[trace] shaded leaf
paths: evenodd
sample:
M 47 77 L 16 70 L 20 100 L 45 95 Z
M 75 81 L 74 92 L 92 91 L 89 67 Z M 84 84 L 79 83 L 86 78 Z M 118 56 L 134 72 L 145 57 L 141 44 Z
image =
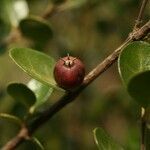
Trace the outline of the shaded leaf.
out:
M 4 53 L 6 51 L 7 47 L 7 43 L 3 41 L 1 42 L 0 43 L 0 55 Z
M 32 79 L 28 84 L 28 86 L 34 93 L 36 97 L 36 102 L 32 108 L 33 109 L 34 109 L 39 106 L 42 105 L 46 100 L 47 102 L 47 100 L 52 93 L 53 92 L 53 88 L 47 85 L 43 84 L 40 82 L 34 79 Z
M 27 3 L 25 0 L 16 0 L 18 1 L 11 0 L 11 5 L 9 7 L 9 17 L 11 22 L 13 26 L 18 26 L 18 25 L 20 21 L 21 20 L 28 16 L 29 11 Z
M 2 42 L 4 38 L 8 35 L 11 29 L 11 28 L 10 24 L 5 21 L 1 18 L 0 19 L 0 42 Z M 1 48 L 3 48 L 4 47 L 2 43 L 0 47 Z
M 102 128 L 96 128 L 96 130 L 95 128 L 93 132 L 94 134 L 94 138 L 99 150 L 123 150 L 123 148 L 112 139 Z
M 26 18 L 22 20 L 21 21 L 19 27 L 20 25 L 20 29 L 21 31 L 24 36 L 37 42 L 41 42 L 43 43 L 47 42 L 51 37 L 52 39 L 52 31 L 51 26 L 43 19 L 38 17 L 32 16 L 27 18 Z
M 25 85 L 21 83 L 12 83 L 10 84 L 9 84 L 7 88 L 7 93 L 8 91 L 9 95 L 13 97 L 14 99 L 23 104 L 27 107 L 29 107 L 33 105 L 36 101 L 36 98 L 33 92 Z
M 21 126 L 22 125 L 22 121 L 17 117 L 16 116 L 4 113 L 0 113 L 0 118 L 7 119 L 9 121 L 16 123 Z
M 140 104 L 144 107 L 148 107 L 150 104 L 150 62 L 150 44 L 149 44 L 145 42 L 134 42 L 125 47 L 120 56 L 118 62 L 118 66 L 120 75 L 123 81 L 127 87 L 129 94 Z
M 53 87 L 57 89 L 61 89 L 56 85 L 55 79 L 54 81 L 53 73 L 55 62 L 53 58 L 43 53 L 27 48 L 15 48 L 10 51 L 10 56 L 18 66 L 22 69 L 32 77 L 37 80 L 49 86 Z

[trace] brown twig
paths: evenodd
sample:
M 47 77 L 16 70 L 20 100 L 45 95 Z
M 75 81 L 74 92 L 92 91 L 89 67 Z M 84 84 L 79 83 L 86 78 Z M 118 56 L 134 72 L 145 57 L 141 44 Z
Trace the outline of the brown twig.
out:
M 10 139 L 12 140 L 8 142 L 1 150 L 13 150 L 18 146 L 26 139 L 26 140 L 30 139 L 30 136 L 28 134 L 28 129 L 24 123 L 23 122 L 22 127 L 19 132 L 17 136 L 12 139 Z
M 74 100 L 82 91 L 85 87 L 86 87 L 94 80 L 110 67 L 117 59 L 121 51 L 126 45 L 134 40 L 138 40 L 146 36 L 149 31 L 150 33 L 150 21 L 149 21 L 139 30 L 138 31 L 133 33 L 134 34 L 130 34 L 126 41 L 120 46 L 111 54 L 98 65 L 90 72 L 89 73 L 85 78 L 83 84 L 76 90 L 75 91 L 66 93 L 62 98 L 47 110 L 43 112 L 41 116 L 35 120 L 34 120 L 33 124 L 31 124 L 30 132 L 32 132 L 38 128 L 40 125 L 41 127 L 41 122 L 44 123 L 50 118 L 57 112 L 61 109 L 66 105 Z
M 145 8 L 149 0 L 142 0 L 142 2 L 139 13 L 136 20 L 134 27 L 134 30 L 136 30 L 139 26 L 141 23 L 144 13 Z
M 28 124 L 28 133 L 33 134 L 33 133 L 38 127 L 42 126 L 45 122 L 51 118 L 60 110 L 69 103 L 73 101 L 82 91 L 88 85 L 99 76 L 113 64 L 117 59 L 121 51 L 126 45 L 135 40 L 139 40 L 145 37 L 150 31 L 150 21 L 148 21 L 145 25 L 136 31 L 129 35 L 129 36 L 125 42 L 120 46 L 110 55 L 101 63 L 90 72 L 85 78 L 83 83 L 79 88 L 74 91 L 70 92 L 68 92 L 59 100 L 49 108 L 41 113 L 42 114 L 30 124 Z M 2 150 L 12 150 L 23 141 L 24 136 L 23 135 L 20 139 L 20 131 L 18 135 L 11 140 L 4 146 Z M 14 143 L 15 140 L 15 145 Z M 9 144 L 9 148 L 8 146 Z
M 57 12 L 58 8 L 58 6 L 54 5 L 49 5 L 46 10 L 42 15 L 41 17 L 45 19 L 47 19 Z

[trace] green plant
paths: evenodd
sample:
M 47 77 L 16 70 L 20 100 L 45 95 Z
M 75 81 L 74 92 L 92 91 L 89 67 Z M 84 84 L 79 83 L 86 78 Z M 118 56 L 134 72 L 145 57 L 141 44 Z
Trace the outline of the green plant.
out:
M 75 100 L 78 95 L 90 84 L 113 64 L 118 59 L 118 69 L 122 80 L 128 92 L 139 105 L 141 109 L 141 150 L 148 150 L 150 147 L 149 137 L 150 111 L 150 95 L 149 91 L 150 79 L 150 45 L 146 37 L 150 32 L 150 20 L 142 26 L 140 23 L 143 16 L 144 10 L 148 1 L 147 0 L 143 0 L 142 3 L 139 14 L 132 32 L 129 35 L 123 44 L 122 44 L 111 54 L 93 69 L 84 77 L 85 72 L 83 64 L 76 58 L 69 56 L 61 59 L 56 63 L 54 58 L 34 49 L 42 50 L 53 37 L 53 28 L 47 23 L 46 19 L 59 12 L 84 5 L 85 1 L 72 2 L 66 1 L 57 4 L 53 3 L 51 7 L 47 9 L 45 13 L 41 17 L 27 16 L 28 12 L 24 17 L 20 16 L 15 22 L 12 18 L 8 24 L 8 26 L 12 23 L 15 28 L 5 40 L 2 40 L 2 46 L 12 42 L 21 36 L 28 39 L 33 49 L 27 48 L 13 48 L 9 51 L 9 55 L 16 64 L 32 78 L 27 84 L 19 83 L 12 83 L 8 85 L 7 90 L 8 94 L 19 103 L 20 103 L 23 108 L 23 116 L 19 117 L 9 114 L 1 113 L 0 117 L 14 122 L 20 126 L 20 130 L 16 136 L 6 143 L 6 145 L 2 146 L 2 150 L 12 150 L 16 148 L 25 141 L 36 144 L 41 149 L 45 149 L 36 137 L 33 135 L 35 131 L 55 115 L 59 111 L 71 102 Z M 96 128 L 94 131 L 94 138 L 97 145 L 100 150 L 119 150 L 126 149 L 121 146 L 101 128 Z M 45 107 L 49 97 L 53 96 L 54 90 L 62 94 L 58 101 Z M 65 70 L 64 74 L 68 73 L 64 82 L 62 84 L 62 80 L 65 75 L 61 74 L 62 69 L 68 69 L 72 70 L 71 74 Z M 77 83 L 77 78 L 79 75 L 78 68 L 81 73 L 80 79 Z M 70 78 L 73 78 L 73 82 L 70 83 Z M 10 6 L 12 6 L 13 1 L 10 1 Z M 9 11 L 16 10 L 11 8 Z M 7 6 L 3 0 L 4 6 Z M 91 6 L 94 7 L 94 2 Z M 6 47 L 2 48 L 6 50 Z M 68 80 L 68 75 L 69 77 L 69 83 Z

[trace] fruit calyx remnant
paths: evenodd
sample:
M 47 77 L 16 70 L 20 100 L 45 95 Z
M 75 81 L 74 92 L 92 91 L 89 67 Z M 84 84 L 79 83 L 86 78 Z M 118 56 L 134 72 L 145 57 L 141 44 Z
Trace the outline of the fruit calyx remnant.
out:
M 64 60 L 64 65 L 67 67 L 71 68 L 74 64 L 74 60 L 76 60 L 76 58 L 74 58 L 70 57 L 69 53 L 67 56 L 67 60 L 66 60 L 62 58 L 61 59 L 63 62 Z

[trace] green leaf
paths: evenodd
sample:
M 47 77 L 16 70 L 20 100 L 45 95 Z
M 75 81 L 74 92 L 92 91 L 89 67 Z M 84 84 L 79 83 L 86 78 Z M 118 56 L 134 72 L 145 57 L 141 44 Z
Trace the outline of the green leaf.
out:
M 145 42 L 134 42 L 125 47 L 124 49 L 120 55 L 118 62 L 118 66 L 120 75 L 123 81 L 127 87 L 127 89 L 129 93 L 138 103 L 144 107 L 148 107 L 150 104 L 150 44 L 149 44 Z
M 45 150 L 45 149 L 41 143 L 37 138 L 34 137 L 30 140 L 37 145 L 41 150 Z
M 28 108 L 32 106 L 36 101 L 36 98 L 33 92 L 25 85 L 21 83 L 13 83 L 9 84 L 7 88 L 7 93 L 8 91 L 9 95 L 13 97 L 14 99 L 23 104 Z
M 17 117 L 9 114 L 4 113 L 0 113 L 0 118 L 7 119 L 9 121 L 16 123 L 21 126 L 22 125 L 22 121 Z
M 37 138 L 33 137 L 34 138 L 30 137 L 32 138 L 26 139 L 24 140 L 21 145 L 19 145 L 18 149 L 21 150 L 33 149 L 34 150 L 45 150 L 43 146 L 39 140 Z
M 34 79 L 32 79 L 28 84 L 28 86 L 34 93 L 36 97 L 36 102 L 32 108 L 33 109 L 34 109 L 41 105 L 45 102 L 46 102 L 49 97 L 52 93 L 53 92 L 53 88 L 44 84 L 43 84 L 40 82 Z
M 55 62 L 53 58 L 43 53 L 27 48 L 15 48 L 10 51 L 10 56 L 18 66 L 22 69 L 32 77 L 37 80 L 47 85 L 61 90 L 56 84 L 55 79 L 54 81 L 53 73 Z
M 102 128 L 96 128 L 96 130 L 95 128 L 93 132 L 94 134 L 94 139 L 97 145 L 99 150 L 123 150 L 123 148 L 112 139 Z
M 27 3 L 25 0 L 16 0 L 18 1 L 14 0 L 9 0 L 11 1 L 11 5 L 9 7 L 9 17 L 12 25 L 14 26 L 18 26 L 20 21 L 21 20 L 28 16 L 29 10 Z
M 48 41 L 50 38 L 51 40 L 53 33 L 52 35 L 52 30 L 50 25 L 43 19 L 38 17 L 32 16 L 29 17 L 22 20 L 21 21 L 19 27 L 20 25 L 20 29 L 23 35 L 28 38 L 37 42 L 41 42 L 44 43 Z

